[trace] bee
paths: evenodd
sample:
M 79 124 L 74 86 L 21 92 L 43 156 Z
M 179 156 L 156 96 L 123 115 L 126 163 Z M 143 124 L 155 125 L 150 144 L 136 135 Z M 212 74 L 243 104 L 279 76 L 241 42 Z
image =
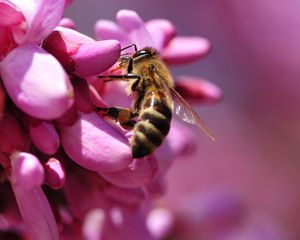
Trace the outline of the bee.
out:
M 136 45 L 133 44 L 121 50 L 133 47 L 135 48 L 135 53 L 128 56 L 121 56 L 120 61 L 119 68 L 126 68 L 126 75 L 97 76 L 100 78 L 106 78 L 106 81 L 122 80 L 129 82 L 129 92 L 133 99 L 132 104 L 132 109 L 112 107 L 108 108 L 98 108 L 103 114 L 112 118 L 119 122 L 125 129 L 133 129 L 133 135 L 130 140 L 133 158 L 141 158 L 152 154 L 163 142 L 169 131 L 172 118 L 173 111 L 184 121 L 199 126 L 207 136 L 214 140 L 213 134 L 206 124 L 184 99 L 180 95 L 174 88 L 174 84 L 171 73 L 154 47 L 146 47 L 137 51 Z

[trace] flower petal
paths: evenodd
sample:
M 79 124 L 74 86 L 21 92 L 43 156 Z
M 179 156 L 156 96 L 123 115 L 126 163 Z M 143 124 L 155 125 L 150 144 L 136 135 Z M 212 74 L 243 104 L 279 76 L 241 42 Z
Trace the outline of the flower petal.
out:
M 206 80 L 198 78 L 186 76 L 176 77 L 176 89 L 180 94 L 182 97 L 189 101 L 193 103 L 214 103 L 221 100 L 223 96 L 222 90 L 212 83 Z
M 62 17 L 64 9 L 65 0 L 42 0 L 38 1 L 32 0 L 23 1 L 15 0 L 9 0 L 21 11 L 25 18 L 27 24 L 25 37 L 18 39 L 18 43 L 20 44 L 25 42 L 30 43 L 40 43 L 45 37 L 49 35 L 54 28 L 58 25 Z
M 75 23 L 72 19 L 68 18 L 62 18 L 59 24 L 59 26 L 67 28 L 74 29 L 76 28 L 76 24 Z
M 0 70 L 4 85 L 9 95 L 17 106 L 30 115 L 42 119 L 51 119 L 59 117 L 68 109 L 73 102 L 73 89 L 68 77 L 62 67 L 54 57 L 37 46 L 27 44 L 18 47 L 9 53 L 5 59 L 1 63 Z
M 62 165 L 58 160 L 54 158 L 50 158 L 46 164 L 45 165 L 45 181 L 48 185 L 54 189 L 58 189 L 62 187 L 64 183 L 65 179 L 65 172 Z
M 0 4 L 0 26 L 15 26 L 21 24 L 22 21 L 24 21 L 24 18 L 21 12 L 17 9 L 10 3 L 6 1 L 1 1 Z
M 94 209 L 87 213 L 87 215 L 85 217 L 83 224 L 83 228 L 82 230 L 84 239 L 89 240 L 99 240 L 103 239 L 102 235 L 105 224 L 105 220 L 106 216 L 105 212 L 103 209 L 97 208 L 99 209 Z
M 103 120 L 94 112 L 89 114 L 81 114 L 81 116 L 71 127 L 63 127 L 61 135 L 63 147 L 70 158 L 85 168 L 94 171 L 107 172 L 118 171 L 125 168 L 132 160 L 130 147 L 128 146 L 127 139 L 118 132 L 111 126 Z
M 120 45 L 118 41 L 114 40 L 105 40 L 91 43 L 82 44 L 77 51 L 72 57 L 75 63 L 75 73 L 81 76 L 87 76 L 96 75 L 106 70 L 110 67 L 115 63 L 116 63 L 120 55 Z
M 122 29 L 119 25 L 112 21 L 108 20 L 98 20 L 95 25 L 95 29 L 96 39 L 99 40 L 105 40 L 114 39 L 119 41 L 122 47 L 127 46 L 131 44 L 127 36 L 127 35 L 126 31 Z
M 146 28 L 152 37 L 152 38 L 155 43 L 155 47 L 158 51 L 159 53 L 176 35 L 176 31 L 175 27 L 170 21 L 163 19 L 152 19 L 154 20 L 147 21 L 146 24 Z
M 39 160 L 33 155 L 29 153 L 21 152 L 14 152 L 11 156 L 11 161 L 13 172 L 12 179 L 15 184 L 21 185 L 24 190 L 29 190 L 33 188 L 42 184 L 43 183 L 44 175 L 44 170 Z
M 37 186 L 29 190 L 23 189 L 21 185 L 12 183 L 12 187 L 17 201 L 18 206 L 26 227 L 32 240 L 59 240 L 57 226 L 52 212 L 48 201 L 40 186 Z
M 136 44 L 138 48 L 139 49 L 140 49 L 147 46 L 155 46 L 154 42 L 146 28 L 144 22 L 136 12 L 128 10 L 120 10 L 117 14 L 117 21 L 120 26 L 126 31 L 131 41 L 131 44 Z
M 60 140 L 57 132 L 53 125 L 47 122 L 42 122 L 36 125 L 31 125 L 29 128 L 30 136 L 33 143 L 39 150 L 46 154 L 53 154 L 57 151 L 60 144 Z
M 204 56 L 206 54 L 207 54 L 210 49 L 210 44 L 208 40 L 204 38 L 198 37 L 174 37 L 169 43 L 163 50 L 161 53 L 162 57 L 165 61 L 166 63 L 171 64 L 183 64 L 192 62 L 197 60 Z
M 156 160 L 152 155 L 151 157 L 147 157 L 142 159 L 134 159 L 128 166 L 128 167 L 123 170 L 109 173 L 105 172 L 99 172 L 100 175 L 105 179 L 115 185 L 122 188 L 133 188 L 142 187 L 149 183 L 150 181 L 154 176 L 156 172 L 157 168 L 157 164 Z

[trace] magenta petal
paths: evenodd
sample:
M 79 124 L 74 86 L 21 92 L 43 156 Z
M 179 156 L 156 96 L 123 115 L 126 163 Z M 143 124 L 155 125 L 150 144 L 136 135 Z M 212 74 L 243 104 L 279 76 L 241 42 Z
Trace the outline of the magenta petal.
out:
M 155 19 L 147 22 L 146 23 L 146 28 L 152 37 L 155 44 L 156 49 L 160 52 L 175 36 L 176 35 L 176 31 L 175 27 L 170 21 L 163 19 Z
M 34 117 L 44 119 L 53 119 L 61 116 L 70 106 L 73 102 L 73 89 L 68 77 L 64 70 L 55 58 L 37 46 L 33 45 L 21 45 L 9 53 L 5 59 L 1 63 L 0 70 L 4 85 L 9 95 L 17 106 L 25 112 Z
M 115 63 L 116 63 L 120 55 L 120 45 L 118 41 L 114 40 L 104 40 L 100 41 L 91 43 L 82 44 L 79 48 L 76 54 L 72 55 L 72 59 L 74 60 L 75 64 L 75 73 L 81 76 L 87 76 L 96 75 L 106 70 L 110 67 Z
M 12 182 L 12 186 L 17 202 L 18 206 L 26 227 L 32 240 L 59 240 L 57 226 L 52 212 L 48 201 L 40 186 L 37 186 L 29 190 L 23 189 L 21 185 Z
M 21 23 L 24 19 L 24 18 L 21 12 L 18 11 L 13 5 L 8 2 L 4 1 L 1 1 L 0 4 L 0 26 L 15 26 Z
M 180 94 L 182 97 L 189 101 L 193 103 L 214 103 L 222 99 L 223 95 L 222 90 L 212 83 L 206 80 L 198 78 L 186 76 L 182 76 L 178 78 L 176 78 L 176 89 Z
M 171 64 L 183 64 L 192 62 L 197 60 L 204 56 L 206 54 L 207 54 L 210 49 L 210 44 L 208 40 L 204 38 L 198 37 L 174 37 L 169 43 L 163 50 L 161 54 L 166 63 Z
M 34 145 L 41 151 L 46 154 L 54 154 L 57 150 L 60 144 L 60 140 L 58 134 L 56 130 L 52 124 L 47 122 L 42 122 L 36 125 L 30 126 L 29 130 L 31 139 Z
M 145 157 L 147 158 L 139 159 L 135 159 L 130 163 L 126 169 L 120 171 L 109 173 L 99 172 L 100 175 L 105 179 L 115 185 L 122 188 L 131 188 L 142 187 L 149 183 L 150 181 L 154 176 L 156 172 L 157 168 L 157 163 L 155 158 L 153 157 Z
M 103 40 L 114 39 L 119 41 L 122 47 L 126 46 L 130 44 L 130 42 L 127 36 L 127 32 L 125 31 L 114 22 L 109 20 L 98 20 L 95 25 L 95 29 L 96 39 L 99 40 Z
M 62 187 L 64 183 L 65 179 L 65 172 L 62 165 L 58 160 L 54 158 L 50 158 L 46 164 L 45 165 L 45 180 L 48 185 L 54 189 L 58 189 Z
M 120 10 L 117 14 L 117 21 L 120 26 L 127 32 L 132 45 L 133 43 L 137 45 L 138 49 L 140 49 L 147 46 L 155 46 L 154 42 L 146 28 L 144 22 L 136 12 L 128 10 Z
M 64 9 L 65 0 L 43 0 L 37 1 L 29 0 L 25 1 L 13 0 L 9 0 L 16 5 L 23 14 L 26 20 L 27 26 L 26 32 L 24 38 L 17 39 L 19 43 L 27 42 L 34 43 L 40 43 L 44 38 L 48 36 L 51 32 L 59 23 L 62 17 Z
M 118 171 L 125 168 L 132 160 L 130 147 L 128 145 L 127 139 L 111 126 L 103 120 L 95 113 L 88 114 L 81 114 L 81 116 L 71 127 L 63 127 L 61 135 L 62 140 L 62 144 L 66 152 L 69 156 L 71 158 L 79 164 L 87 169 L 99 172 L 107 172 Z
M 12 179 L 15 184 L 21 185 L 23 189 L 27 190 L 31 189 L 36 186 L 38 186 L 42 184 L 44 179 L 44 170 L 41 164 L 37 158 L 33 155 L 29 153 L 21 152 L 14 152 L 11 156 L 11 161 L 13 174 L 12 175 Z

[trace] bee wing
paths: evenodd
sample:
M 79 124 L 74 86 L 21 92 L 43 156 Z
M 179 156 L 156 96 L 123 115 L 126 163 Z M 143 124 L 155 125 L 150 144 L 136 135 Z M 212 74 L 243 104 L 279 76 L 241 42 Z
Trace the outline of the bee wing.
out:
M 190 124 L 194 124 L 198 126 L 211 140 L 215 141 L 215 139 L 212 132 L 201 117 L 196 113 L 185 99 L 181 97 L 179 93 L 174 89 L 170 87 L 170 92 L 173 99 L 174 105 L 174 110 L 176 114 L 181 120 Z

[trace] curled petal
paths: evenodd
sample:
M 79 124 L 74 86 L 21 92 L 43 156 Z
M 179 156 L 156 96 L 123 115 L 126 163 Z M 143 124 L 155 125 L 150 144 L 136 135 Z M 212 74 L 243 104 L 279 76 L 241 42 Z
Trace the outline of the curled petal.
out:
M 149 183 L 152 178 L 153 178 L 156 172 L 157 168 L 157 164 L 156 159 L 153 158 L 155 157 L 145 157 L 147 158 L 139 159 L 134 159 L 128 166 L 128 167 L 123 170 L 109 173 L 105 172 L 99 172 L 100 175 L 105 179 L 115 185 L 122 188 L 133 188 L 142 187 Z
M 29 153 L 21 152 L 15 152 L 11 155 L 12 173 L 12 181 L 16 184 L 21 185 L 23 189 L 28 190 L 32 189 L 33 188 L 42 184 L 44 179 L 44 170 L 39 160 L 33 155 Z
M 212 83 L 206 80 L 193 77 L 185 76 L 181 76 L 183 77 L 176 78 L 176 90 L 179 92 L 182 97 L 189 101 L 193 103 L 214 103 L 222 99 L 223 95 L 222 90 Z
M 114 64 L 118 59 L 120 55 L 120 45 L 118 41 L 114 40 L 105 40 L 101 41 L 91 43 L 82 44 L 76 53 L 72 57 L 75 63 L 75 73 L 81 76 L 89 76 L 99 74 L 106 70 Z
M 98 20 L 95 25 L 95 29 L 96 39 L 101 40 L 105 40 L 114 39 L 119 41 L 122 47 L 126 46 L 131 44 L 127 36 L 127 32 L 114 22 L 109 20 Z
M 163 19 L 154 19 L 147 22 L 146 23 L 146 27 L 151 36 L 153 36 L 153 40 L 155 44 L 156 49 L 160 52 L 176 35 L 176 31 L 175 27 L 170 21 Z
M 12 182 L 12 186 L 18 206 L 26 227 L 32 240 L 59 240 L 57 226 L 52 212 L 48 201 L 40 186 L 36 186 L 29 190 L 25 189 L 20 185 Z
M 165 61 L 166 63 L 171 64 L 183 64 L 192 62 L 197 60 L 204 56 L 206 54 L 207 54 L 210 49 L 210 44 L 208 40 L 204 38 L 198 37 L 174 37 L 169 43 L 163 50 L 161 53 L 162 57 Z
M 58 160 L 54 158 L 50 158 L 46 164 L 45 165 L 45 179 L 46 183 L 54 189 L 58 189 L 62 187 L 64 183 L 65 179 L 65 172 L 62 165 Z
M 136 12 L 128 10 L 120 10 L 117 14 L 117 21 L 120 26 L 128 33 L 129 38 L 131 41 L 131 43 L 135 43 L 137 45 L 138 49 L 140 49 L 147 46 L 155 46 L 154 42 L 146 28 L 144 22 Z
M 18 47 L 9 53 L 5 59 L 1 63 L 0 70 L 4 85 L 9 95 L 17 106 L 30 115 L 42 119 L 51 119 L 59 117 L 70 107 L 73 102 L 73 89 L 68 77 L 62 67 L 54 57 L 37 46 L 26 44 Z
M 81 114 L 81 116 L 71 127 L 63 127 L 61 135 L 63 146 L 68 156 L 82 166 L 90 170 L 101 172 L 109 172 L 118 171 L 125 168 L 132 160 L 130 147 L 128 146 L 127 139 L 111 126 L 103 120 L 95 113 L 88 114 Z
M 9 155 L 16 151 L 16 150 L 21 151 L 25 150 L 27 145 L 26 140 L 25 134 L 23 130 L 18 122 L 15 117 L 9 114 L 4 114 L 3 117 L 0 122 L 0 131 L 1 135 L 0 140 L 0 152 L 2 152 Z
M 34 145 L 41 151 L 46 154 L 54 154 L 57 150 L 60 144 L 60 140 L 57 132 L 53 125 L 47 122 L 42 122 L 38 124 L 30 126 L 29 130 L 31 139 Z
M 21 12 L 14 6 L 10 3 L 6 1 L 1 1 L 0 4 L 0 25 L 1 27 L 5 26 L 9 26 L 10 27 L 15 26 L 21 24 L 22 21 L 24 21 L 24 18 Z
M 23 1 L 15 0 L 10 0 L 22 13 L 24 15 L 26 22 L 26 26 L 25 35 L 21 38 L 16 39 L 19 44 L 26 42 L 29 43 L 40 43 L 45 37 L 49 35 L 54 28 L 58 25 L 61 19 L 64 10 L 65 0 L 42 0 L 38 1 L 32 0 Z

